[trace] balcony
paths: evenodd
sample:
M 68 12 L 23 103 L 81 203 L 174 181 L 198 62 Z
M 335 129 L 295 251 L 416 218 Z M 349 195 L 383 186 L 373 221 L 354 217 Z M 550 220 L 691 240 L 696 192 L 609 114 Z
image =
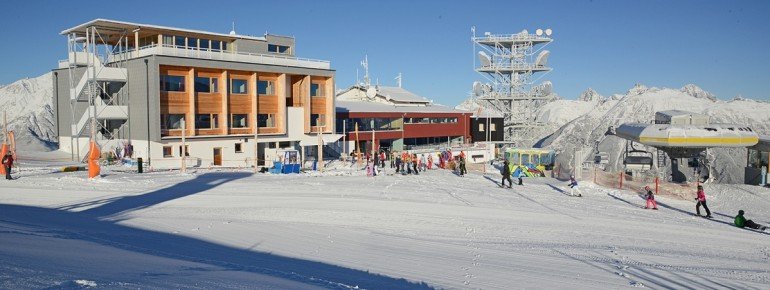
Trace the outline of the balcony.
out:
M 229 61 L 260 64 L 321 69 L 330 69 L 330 61 L 265 54 L 259 54 L 210 49 L 187 48 L 170 45 L 155 45 L 140 47 L 138 51 L 134 49 L 115 53 L 108 56 L 108 63 L 124 60 L 138 58 L 152 55 L 156 55 L 205 59 L 224 61 Z

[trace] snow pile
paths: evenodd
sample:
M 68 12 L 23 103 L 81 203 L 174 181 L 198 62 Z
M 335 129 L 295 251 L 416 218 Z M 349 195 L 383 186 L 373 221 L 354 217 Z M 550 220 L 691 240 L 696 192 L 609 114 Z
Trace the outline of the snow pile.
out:
M 4 86 L 0 87 L 0 112 L 6 112 L 9 125 L 9 129 L 15 132 L 17 145 L 20 151 L 49 151 L 56 147 L 56 138 L 52 91 L 53 91 L 52 77 L 50 72 L 35 78 L 26 78 Z

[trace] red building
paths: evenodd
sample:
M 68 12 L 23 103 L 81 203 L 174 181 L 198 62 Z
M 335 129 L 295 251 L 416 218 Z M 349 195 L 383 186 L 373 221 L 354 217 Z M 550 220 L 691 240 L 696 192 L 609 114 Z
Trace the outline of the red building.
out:
M 399 87 L 377 87 L 353 86 L 337 95 L 336 106 L 337 133 L 344 134 L 346 139 L 354 144 L 358 140 L 357 145 L 350 146 L 346 151 L 353 152 L 358 145 L 364 151 L 371 150 L 371 144 L 373 134 L 378 149 L 389 151 L 396 150 L 427 148 L 443 148 L 462 144 L 469 140 L 471 112 L 463 111 L 440 105 L 434 104 L 429 100 Z M 356 124 L 358 128 L 358 137 L 355 132 Z

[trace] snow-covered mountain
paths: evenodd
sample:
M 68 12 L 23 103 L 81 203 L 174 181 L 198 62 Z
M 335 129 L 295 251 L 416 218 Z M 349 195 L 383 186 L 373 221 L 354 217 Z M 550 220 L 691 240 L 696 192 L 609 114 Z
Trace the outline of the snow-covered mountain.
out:
M 0 115 L 5 111 L 9 125 L 9 130 L 13 130 L 16 137 L 18 151 L 48 151 L 56 148 L 56 138 L 54 114 L 52 104 L 52 78 L 50 72 L 34 78 L 26 78 L 7 85 L 0 86 Z
M 538 121 L 548 123 L 547 127 L 542 130 L 532 132 L 533 140 L 540 140 L 532 146 L 552 148 L 561 153 L 556 161 L 562 164 L 569 164 L 575 150 L 588 150 L 595 147 L 597 140 L 602 140 L 599 150 L 610 153 L 610 170 L 618 170 L 622 163 L 622 155 L 625 141 L 616 137 L 603 137 L 609 127 L 630 122 L 648 122 L 653 119 L 655 112 L 674 109 L 685 110 L 710 115 L 712 123 L 726 123 L 747 124 L 760 134 L 770 134 L 770 103 L 741 98 L 725 101 L 718 100 L 714 95 L 692 84 L 687 85 L 680 89 L 649 87 L 638 83 L 625 94 L 618 94 L 605 98 L 591 89 L 586 90 L 577 100 L 557 100 L 541 106 L 537 112 Z M 710 151 L 714 158 L 715 175 L 718 182 L 733 183 L 742 183 L 746 149 L 714 149 Z M 465 107 L 473 101 L 464 101 Z

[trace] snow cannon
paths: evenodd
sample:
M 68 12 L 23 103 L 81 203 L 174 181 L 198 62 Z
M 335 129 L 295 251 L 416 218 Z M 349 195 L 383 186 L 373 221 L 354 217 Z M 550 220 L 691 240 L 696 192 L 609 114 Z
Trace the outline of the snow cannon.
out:
M 98 147 L 94 141 L 91 141 L 89 146 L 88 163 L 88 176 L 90 179 L 94 178 L 100 174 L 99 158 L 101 153 Z
M 4 156 L 9 152 L 9 148 L 8 144 L 2 144 L 2 148 L 0 150 L 0 157 L 1 159 L 3 155 Z M 4 175 L 6 174 L 5 170 L 5 166 L 0 166 L 0 175 Z

